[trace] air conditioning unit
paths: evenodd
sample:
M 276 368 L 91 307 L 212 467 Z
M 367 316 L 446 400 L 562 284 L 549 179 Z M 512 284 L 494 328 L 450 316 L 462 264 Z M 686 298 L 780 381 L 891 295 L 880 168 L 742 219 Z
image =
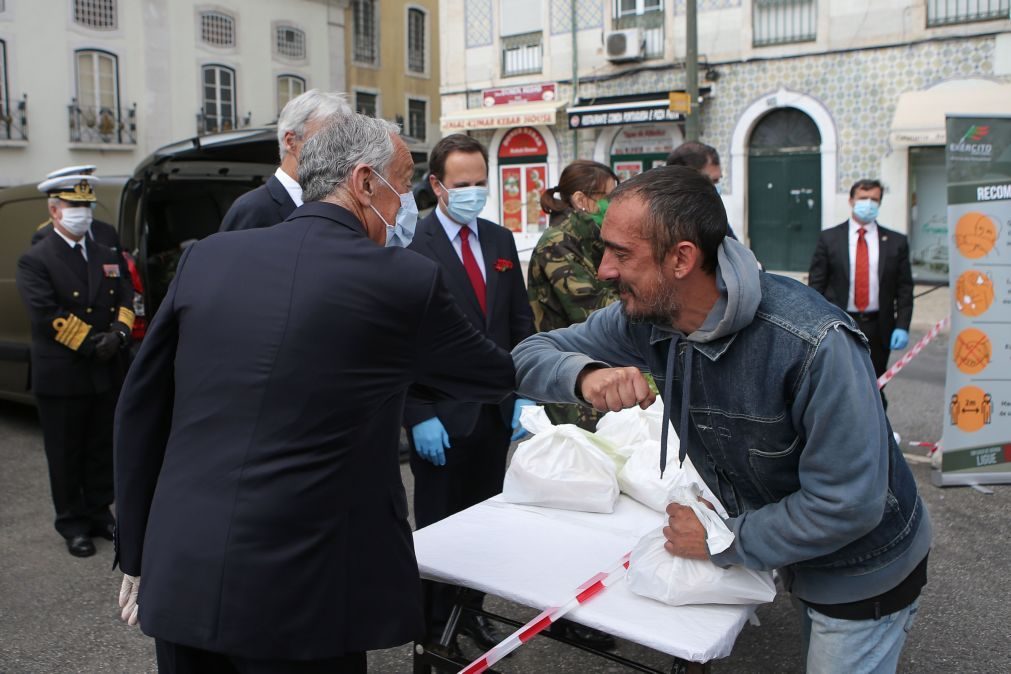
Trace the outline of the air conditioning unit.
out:
M 630 29 L 620 30 L 608 32 L 605 36 L 605 49 L 607 59 L 612 62 L 635 61 L 642 60 L 645 49 L 645 39 L 641 28 L 634 28 Z

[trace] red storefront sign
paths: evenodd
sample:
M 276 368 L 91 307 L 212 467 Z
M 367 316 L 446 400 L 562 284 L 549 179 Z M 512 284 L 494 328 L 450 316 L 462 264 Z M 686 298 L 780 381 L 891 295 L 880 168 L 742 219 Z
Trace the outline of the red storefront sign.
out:
M 500 145 L 498 155 L 502 159 L 529 158 L 544 158 L 548 153 L 546 144 L 540 133 L 531 127 L 521 127 L 512 129 L 506 133 Z
M 553 82 L 500 88 L 482 90 L 482 100 L 484 107 L 490 107 L 518 103 L 549 102 L 557 99 L 557 85 Z

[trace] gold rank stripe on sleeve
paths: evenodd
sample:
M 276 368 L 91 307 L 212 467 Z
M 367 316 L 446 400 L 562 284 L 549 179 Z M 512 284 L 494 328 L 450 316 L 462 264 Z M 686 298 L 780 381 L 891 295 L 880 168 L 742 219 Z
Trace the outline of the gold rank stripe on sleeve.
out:
M 55 339 L 57 342 L 66 346 L 72 350 L 77 351 L 88 335 L 92 327 L 71 313 L 67 318 L 60 317 L 54 320 L 52 324 L 56 332 Z
M 135 319 L 135 315 L 133 311 L 126 307 L 120 307 L 118 312 L 117 321 L 126 325 L 128 330 L 132 330 Z

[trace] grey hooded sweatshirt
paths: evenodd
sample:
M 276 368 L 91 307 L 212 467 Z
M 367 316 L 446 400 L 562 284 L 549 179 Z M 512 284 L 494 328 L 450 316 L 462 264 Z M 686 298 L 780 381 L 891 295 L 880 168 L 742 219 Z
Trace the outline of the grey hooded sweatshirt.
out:
M 926 509 L 909 548 L 891 563 L 863 574 L 842 574 L 823 569 L 791 568 L 793 564 L 835 552 L 873 529 L 881 521 L 881 505 L 888 487 L 888 425 L 873 386 L 874 376 L 865 346 L 850 330 L 828 330 L 790 406 L 791 421 L 804 440 L 799 468 L 800 490 L 778 501 L 727 519 L 726 524 L 735 534 L 734 546 L 712 558 L 719 565 L 740 564 L 753 569 L 782 569 L 794 595 L 818 604 L 844 603 L 872 597 L 887 592 L 907 577 L 929 551 L 932 531 Z M 588 366 L 650 368 L 645 355 L 634 339 L 619 302 L 593 313 L 585 323 L 529 337 L 514 348 L 518 395 L 539 401 L 585 404 L 574 390 L 579 373 Z M 651 325 L 650 345 L 670 339 L 662 397 L 670 400 L 678 341 L 706 343 L 743 331 L 754 321 L 763 295 L 756 258 L 739 242 L 727 238 L 719 248 L 716 281 L 720 296 L 700 328 L 686 336 L 663 325 Z M 681 418 L 676 420 L 684 459 L 692 368 L 685 369 L 681 384 Z

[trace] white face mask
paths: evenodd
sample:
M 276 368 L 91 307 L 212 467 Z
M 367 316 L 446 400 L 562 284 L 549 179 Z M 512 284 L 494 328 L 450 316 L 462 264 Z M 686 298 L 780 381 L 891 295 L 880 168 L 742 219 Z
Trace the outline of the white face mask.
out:
M 62 227 L 75 237 L 81 237 L 89 231 L 93 218 L 91 208 L 77 207 L 66 207 L 61 210 L 61 216 L 60 223 Z
M 395 222 L 392 226 L 374 206 L 370 206 L 383 222 L 386 227 L 387 234 L 386 247 L 408 247 L 413 239 L 419 212 L 413 192 L 409 191 L 401 195 L 380 173 L 374 173 L 400 198 L 400 206 L 395 217 Z

